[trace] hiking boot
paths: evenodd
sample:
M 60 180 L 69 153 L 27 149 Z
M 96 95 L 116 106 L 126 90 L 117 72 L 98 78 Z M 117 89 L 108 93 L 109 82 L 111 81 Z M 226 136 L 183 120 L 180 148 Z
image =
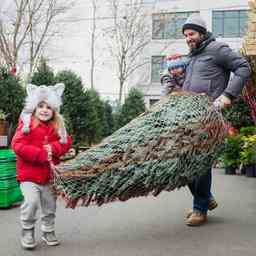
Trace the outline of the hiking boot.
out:
M 20 239 L 21 244 L 24 249 L 34 249 L 36 246 L 35 238 L 34 233 L 34 228 L 30 229 L 22 229 L 21 240 Z
M 50 246 L 54 246 L 59 245 L 59 242 L 55 235 L 55 232 L 53 231 L 51 232 L 43 232 L 42 239 L 46 244 Z
M 186 219 L 185 223 L 187 224 L 185 225 L 192 226 L 199 226 L 204 224 L 205 222 L 206 224 L 207 218 L 207 214 L 197 211 L 194 211 L 190 216 L 190 217 Z
M 218 207 L 218 204 L 214 198 L 212 198 L 209 200 L 208 209 L 209 210 L 211 211 Z M 194 209 L 189 209 L 187 213 L 186 214 L 185 219 L 189 218 L 194 211 L 192 210 Z

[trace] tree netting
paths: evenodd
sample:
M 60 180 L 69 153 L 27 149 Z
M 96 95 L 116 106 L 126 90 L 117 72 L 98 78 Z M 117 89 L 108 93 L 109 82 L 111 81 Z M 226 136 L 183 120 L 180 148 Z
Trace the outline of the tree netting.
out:
M 74 208 L 78 205 L 87 206 L 94 204 L 100 205 L 118 200 L 125 201 L 134 197 L 152 195 L 156 196 L 163 190 L 170 191 L 190 183 L 194 178 L 204 174 L 213 163 L 223 142 L 226 131 L 226 126 L 221 113 L 213 108 L 211 100 L 205 95 L 182 93 L 176 93 L 164 98 L 149 111 L 141 115 L 108 137 L 100 144 L 86 151 L 79 154 L 72 160 L 58 166 L 59 174 L 54 175 L 54 187 L 58 195 L 64 198 L 68 207 Z

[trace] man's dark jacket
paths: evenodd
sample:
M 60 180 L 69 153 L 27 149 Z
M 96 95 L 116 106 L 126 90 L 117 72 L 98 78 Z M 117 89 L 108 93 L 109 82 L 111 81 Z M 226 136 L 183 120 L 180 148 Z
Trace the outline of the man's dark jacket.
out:
M 240 54 L 235 52 L 226 44 L 221 42 L 217 42 L 213 36 L 209 32 L 206 38 L 200 45 L 200 46 L 189 54 L 189 64 L 186 70 L 186 77 L 182 88 L 187 91 L 191 91 L 199 93 L 205 93 L 215 99 L 222 94 L 223 94 L 231 98 L 237 97 L 241 92 L 245 83 L 251 75 L 250 67 L 247 61 Z M 229 78 L 232 71 L 233 73 L 232 79 Z

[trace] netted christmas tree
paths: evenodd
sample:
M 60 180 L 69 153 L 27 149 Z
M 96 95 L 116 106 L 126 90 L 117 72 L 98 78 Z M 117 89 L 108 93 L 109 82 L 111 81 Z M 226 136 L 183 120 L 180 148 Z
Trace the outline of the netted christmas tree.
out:
M 225 125 L 222 114 L 214 109 L 210 100 L 207 96 L 184 93 L 177 93 L 164 98 L 150 110 L 139 116 L 104 140 L 103 142 L 87 151 L 81 153 L 74 159 L 58 166 L 59 174 L 55 175 L 54 186 L 58 194 L 66 200 L 67 206 L 73 208 L 79 205 L 88 206 L 92 204 L 100 205 L 117 200 L 124 201 L 134 197 L 145 196 L 151 194 L 156 196 L 163 190 L 170 191 L 188 184 L 194 178 L 204 174 L 215 159 L 226 132 Z

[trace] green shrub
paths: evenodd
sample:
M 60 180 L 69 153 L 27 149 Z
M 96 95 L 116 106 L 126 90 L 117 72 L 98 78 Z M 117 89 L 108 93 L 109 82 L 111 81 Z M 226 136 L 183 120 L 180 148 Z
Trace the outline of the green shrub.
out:
M 240 97 L 236 99 L 231 106 L 223 110 L 223 114 L 226 120 L 230 122 L 235 128 L 239 129 L 242 127 L 248 126 L 252 126 L 254 124 L 253 120 L 251 116 L 251 110 L 247 103 Z
M 247 127 L 242 127 L 240 130 L 240 134 L 243 135 L 248 136 L 246 135 L 251 135 L 256 134 L 256 127 L 254 126 L 249 126 Z
M 252 135 L 244 136 L 242 137 L 243 145 L 240 154 L 241 163 L 244 165 L 249 165 L 256 164 L 256 134 Z
M 240 154 L 243 143 L 242 139 L 242 135 L 238 134 L 239 135 L 231 136 L 230 136 L 225 139 L 224 148 L 223 150 L 220 158 L 225 167 L 231 167 L 229 166 L 236 167 L 240 165 Z

